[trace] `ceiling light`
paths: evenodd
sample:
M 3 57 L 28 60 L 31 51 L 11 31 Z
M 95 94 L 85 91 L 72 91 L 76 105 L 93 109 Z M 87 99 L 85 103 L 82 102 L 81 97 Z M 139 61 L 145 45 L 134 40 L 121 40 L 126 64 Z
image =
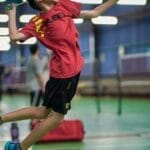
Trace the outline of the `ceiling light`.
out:
M 101 4 L 102 2 L 102 0 L 73 0 L 71 1 L 80 2 L 84 4 Z
M 8 35 L 9 33 L 9 31 L 7 27 L 0 27 L 0 35 Z
M 116 3 L 118 4 L 123 5 L 146 5 L 147 1 L 148 0 L 120 0 Z
M 2 14 L 0 14 L 0 22 L 8 22 L 8 15 Z
M 31 18 L 32 18 L 36 15 L 30 15 L 32 14 L 28 15 L 21 15 L 19 19 L 21 21 L 19 22 L 25 23 L 29 22 Z
M 8 43 L 1 43 L 0 41 L 0 51 L 9 51 L 11 47 L 12 46 Z
M 3 36 L 5 37 L 1 36 L 0 39 L 0 51 L 8 51 L 10 48 L 11 47 L 9 41 L 10 43 L 10 38 L 6 36 L 7 37 Z
M 77 24 L 81 24 L 85 21 L 81 18 L 82 19 L 78 18 L 80 19 L 74 19 L 74 23 Z
M 10 37 L 8 36 L 0 36 L 0 42 L 3 43 L 1 42 L 8 43 L 10 42 Z
M 92 21 L 93 24 L 97 24 L 110 25 L 115 25 L 119 22 L 118 21 L 117 17 L 109 16 L 100 16 L 96 18 L 93 18 Z

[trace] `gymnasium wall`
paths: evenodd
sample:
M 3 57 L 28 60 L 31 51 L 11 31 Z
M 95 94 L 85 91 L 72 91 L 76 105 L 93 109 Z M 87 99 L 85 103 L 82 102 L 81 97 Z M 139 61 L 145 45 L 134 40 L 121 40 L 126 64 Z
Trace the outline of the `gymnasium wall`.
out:
M 116 69 L 118 54 L 118 46 L 121 45 L 125 46 L 125 53 L 130 53 L 149 52 L 150 48 L 149 44 L 150 34 L 150 30 L 148 30 L 150 23 L 150 14 L 146 14 L 145 16 L 137 16 L 139 15 L 134 16 L 134 12 L 137 12 L 145 6 L 119 6 L 117 5 L 112 8 L 103 15 L 111 15 L 118 16 L 120 20 L 118 25 L 113 26 L 99 25 L 93 25 L 90 20 L 85 20 L 83 24 L 77 25 L 78 31 L 79 29 L 80 38 L 79 42 L 81 47 L 82 53 L 86 60 L 85 68 L 83 70 L 83 75 L 90 75 L 92 74 L 91 55 L 90 51 L 92 46 L 89 43 L 91 37 L 95 39 L 95 43 L 93 43 L 93 51 L 95 51 L 96 55 L 99 55 L 100 63 L 99 73 L 103 76 L 107 76 L 116 74 Z M 16 64 L 18 60 L 16 54 L 18 52 L 21 57 L 25 58 L 29 57 L 28 46 L 24 46 L 12 45 L 11 50 L 7 52 L 0 52 L 0 61 L 7 65 L 12 64 Z M 17 15 L 19 16 L 22 14 L 35 13 L 37 12 L 26 6 L 19 8 Z M 41 50 L 44 55 L 46 54 L 45 49 L 41 44 L 40 46 Z M 83 8 L 89 9 L 94 6 L 87 6 L 87 5 Z M 18 27 L 24 26 L 17 21 Z M 129 17 L 131 13 L 133 16 Z M 24 66 L 26 61 L 24 60 Z M 8 56 L 10 56 L 9 58 L 8 60 Z M 6 24 L 3 25 L 6 26 Z

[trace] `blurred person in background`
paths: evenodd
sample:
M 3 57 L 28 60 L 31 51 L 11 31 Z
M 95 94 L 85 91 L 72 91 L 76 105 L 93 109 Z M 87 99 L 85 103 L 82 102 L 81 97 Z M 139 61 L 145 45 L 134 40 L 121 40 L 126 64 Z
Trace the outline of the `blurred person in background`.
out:
M 5 78 L 6 92 L 10 97 L 14 95 L 14 87 L 13 87 L 15 75 L 14 74 L 15 66 L 11 64 L 12 65 L 10 65 L 6 67 L 4 68 L 6 68 L 5 71 Z
M 1 104 L 3 93 L 3 87 L 4 73 L 4 69 L 5 69 L 3 64 L 1 62 L 0 65 L 0 112 L 1 110 Z
M 44 72 L 45 66 L 45 65 L 40 57 L 40 51 L 38 45 L 39 44 L 33 44 L 35 45 L 31 45 L 30 48 L 31 57 L 29 59 L 27 65 L 27 87 L 29 91 L 30 96 L 30 100 L 31 106 L 39 106 L 43 96 L 45 84 L 45 80 L 43 72 Z
M 49 79 L 50 71 L 49 67 L 50 69 L 49 62 L 50 61 L 52 54 L 52 50 L 48 49 L 46 49 L 46 53 L 43 55 L 41 59 L 42 59 L 42 62 L 44 66 L 44 70 L 43 74 L 45 79 L 45 86 L 46 84 L 46 83 Z

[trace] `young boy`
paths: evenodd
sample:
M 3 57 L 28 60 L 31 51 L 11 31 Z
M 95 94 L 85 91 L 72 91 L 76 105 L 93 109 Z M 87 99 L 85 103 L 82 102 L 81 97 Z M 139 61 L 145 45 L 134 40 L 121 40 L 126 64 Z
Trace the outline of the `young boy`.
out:
M 81 70 L 83 66 L 83 58 L 80 53 L 80 49 L 78 45 L 78 33 L 76 28 L 73 22 L 72 18 L 89 18 L 96 17 L 100 15 L 109 8 L 117 2 L 117 0 L 109 0 L 102 4 L 91 10 L 85 10 L 81 11 L 81 6 L 79 3 L 68 0 L 28 0 L 30 6 L 35 9 L 41 11 L 38 15 L 30 20 L 21 30 L 17 30 L 16 23 L 16 10 L 14 6 L 8 11 L 9 20 L 8 24 L 10 35 L 11 40 L 16 41 L 23 41 L 31 37 L 35 37 L 44 45 L 49 49 L 53 50 L 53 55 L 50 62 L 50 70 L 51 68 L 50 78 L 46 85 L 45 90 L 44 97 L 44 101 L 41 107 L 30 107 L 21 109 L 13 112 L 7 113 L 1 116 L 0 119 L 1 124 L 7 122 L 20 120 L 27 119 L 44 119 L 37 128 L 33 129 L 31 133 L 19 144 L 11 143 L 10 142 L 6 143 L 6 147 L 10 147 L 9 150 L 27 150 L 30 146 L 36 142 L 44 135 L 48 132 L 56 128 L 60 125 L 63 120 L 66 113 L 71 107 L 71 101 L 75 93 L 79 78 Z

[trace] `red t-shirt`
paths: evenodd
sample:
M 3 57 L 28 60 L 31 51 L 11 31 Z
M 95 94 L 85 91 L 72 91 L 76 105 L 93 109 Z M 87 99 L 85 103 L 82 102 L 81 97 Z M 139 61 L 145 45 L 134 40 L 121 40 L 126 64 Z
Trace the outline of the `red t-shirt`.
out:
M 82 55 L 81 57 L 80 49 L 78 43 L 78 32 L 76 28 L 72 19 L 78 17 L 80 13 L 81 7 L 80 3 L 73 2 L 69 0 L 59 0 L 53 8 L 47 12 L 43 12 L 39 14 L 30 20 L 30 22 L 26 24 L 22 30 L 20 32 L 22 33 L 28 38 L 35 36 L 40 42 L 48 48 L 52 50 L 53 50 L 53 54 L 52 58 L 50 62 L 50 76 L 57 78 L 66 78 L 71 77 L 77 74 L 81 71 L 83 64 L 84 61 Z

